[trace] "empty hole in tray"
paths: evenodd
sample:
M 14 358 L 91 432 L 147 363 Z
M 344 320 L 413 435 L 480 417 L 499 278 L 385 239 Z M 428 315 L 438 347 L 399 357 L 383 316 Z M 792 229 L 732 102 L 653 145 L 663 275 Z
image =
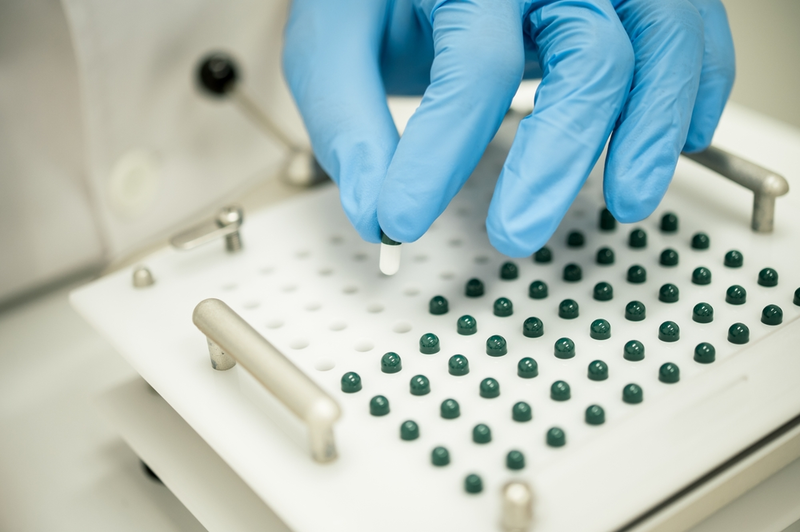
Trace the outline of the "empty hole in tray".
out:
M 412 330 L 412 326 L 409 322 L 402 321 L 395 323 L 392 329 L 395 333 L 406 333 Z
M 305 310 L 310 311 L 316 311 L 320 309 L 322 305 L 318 302 L 310 302 L 305 305 Z
M 315 369 L 322 372 L 332 370 L 335 366 L 335 362 L 333 359 L 325 357 L 326 358 L 321 358 L 317 360 L 314 364 Z
M 440 277 L 445 280 L 451 280 L 455 278 L 455 273 L 451 271 L 445 271 L 440 274 Z
M 467 208 L 465 207 L 461 207 L 456 210 L 456 214 L 461 217 L 465 217 L 469 216 L 470 212 L 471 211 Z
M 238 288 L 238 284 L 234 282 L 229 282 L 224 284 L 223 284 L 221 288 L 226 291 L 230 291 L 234 290 Z
M 318 270 L 318 274 L 321 276 L 329 276 L 333 274 L 334 270 L 331 268 L 320 268 L 322 269 Z
M 303 349 L 309 346 L 309 342 L 306 338 L 295 338 L 289 344 L 290 348 L 297 350 Z
M 284 325 L 284 321 L 282 319 L 278 318 L 275 318 L 268 320 L 265 324 L 266 327 L 270 329 L 276 329 L 280 328 Z
M 343 243 L 344 241 L 343 237 L 342 237 L 338 235 L 334 235 L 330 237 L 330 240 L 331 244 L 338 245 Z
M 407 296 L 414 296 L 419 295 L 420 291 L 417 287 L 409 286 L 410 287 L 406 287 L 403 291 L 403 294 Z
M 251 300 L 247 301 L 242 304 L 243 308 L 250 310 L 253 309 L 257 308 L 260 306 L 260 302 L 256 300 Z
M 362 262 L 366 260 L 367 260 L 368 256 L 366 253 L 357 253 L 353 255 L 353 259 L 358 262 Z
M 359 352 L 368 352 L 374 348 L 374 344 L 371 340 L 367 339 L 359 339 L 354 346 L 354 349 Z
M 330 324 L 329 329 L 333 331 L 340 331 L 344 330 L 347 326 L 347 323 L 346 323 L 342 321 L 337 321 Z
M 454 238 L 449 241 L 448 244 L 451 247 L 460 247 L 464 244 L 462 240 L 458 238 Z
M 424 254 L 420 254 L 413 256 L 412 261 L 418 263 L 423 263 L 428 261 L 428 256 Z
M 262 267 L 258 270 L 260 274 L 265 275 L 269 275 L 271 274 L 275 271 L 275 267 L 271 265 L 267 265 Z
M 367 311 L 371 313 L 378 313 L 382 312 L 385 308 L 383 304 L 379 303 L 371 303 L 371 304 L 367 306 Z
M 286 284 L 281 287 L 281 291 L 287 293 L 293 292 L 297 289 L 297 285 L 293 284 Z
M 478 264 L 485 264 L 489 263 L 490 259 L 488 256 L 484 255 L 480 255 L 475 257 L 474 262 Z
M 309 257 L 311 253 L 307 250 L 298 250 L 300 251 L 296 252 L 295 257 L 299 259 L 305 259 Z
M 354 285 L 348 285 L 343 288 L 343 293 L 348 294 L 354 294 L 358 291 L 358 287 Z

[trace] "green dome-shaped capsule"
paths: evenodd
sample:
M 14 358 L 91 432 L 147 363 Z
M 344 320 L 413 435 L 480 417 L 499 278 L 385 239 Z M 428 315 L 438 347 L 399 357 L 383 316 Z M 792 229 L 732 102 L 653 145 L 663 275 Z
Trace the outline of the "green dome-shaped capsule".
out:
M 741 323 L 735 323 L 729 327 L 728 334 L 728 341 L 734 344 L 744 344 L 749 342 L 749 328 L 745 324 Z
M 679 340 L 680 336 L 680 329 L 678 325 L 674 322 L 670 321 L 665 321 L 660 325 L 658 335 L 659 340 L 666 342 L 674 342 Z
M 634 300 L 627 304 L 625 310 L 625 318 L 630 321 L 641 321 L 645 319 L 646 315 L 646 307 L 642 302 Z
M 800 306 L 800 288 L 799 288 L 794 292 L 793 303 L 795 305 Z
M 704 267 L 698 267 L 693 271 L 692 276 L 692 283 L 699 285 L 707 285 L 711 283 L 711 279 L 712 277 L 711 272 L 708 268 Z
M 513 306 L 512 302 L 508 299 L 504 297 L 499 297 L 501 298 L 496 299 L 493 305 L 493 311 L 494 315 L 501 317 L 507 317 L 513 315 Z
M 579 231 L 573 231 L 568 234 L 567 241 L 567 246 L 575 248 L 582 247 L 585 242 L 585 238 L 583 234 Z
M 370 414 L 374 416 L 383 416 L 389 414 L 390 410 L 389 400 L 385 396 L 377 395 L 371 399 L 369 404 Z
M 538 364 L 534 359 L 529 357 L 525 357 L 518 362 L 518 366 L 517 371 L 519 377 L 527 379 L 532 378 L 538 376 Z
M 419 436 L 420 432 L 417 423 L 411 420 L 407 420 L 401 424 L 400 431 L 400 436 L 402 440 L 409 441 L 416 440 Z
M 779 306 L 772 304 L 765 306 L 762 312 L 761 319 L 762 323 L 767 325 L 774 326 L 778 325 L 782 323 L 783 314 L 782 310 Z
M 554 382 L 551 386 L 551 399 L 558 401 L 564 401 L 569 400 L 571 396 L 571 392 L 570 387 L 565 381 L 559 380 Z
M 679 290 L 677 286 L 670 283 L 662 285 L 659 291 L 659 300 L 666 303 L 673 303 L 679 301 Z
M 448 370 L 451 375 L 457 376 L 461 376 L 465 375 L 469 373 L 469 366 L 468 359 L 464 356 L 460 354 L 456 354 L 451 357 L 448 362 Z
M 659 371 L 659 379 L 661 382 L 670 384 L 679 382 L 680 376 L 680 372 L 678 366 L 673 363 L 669 362 L 660 366 Z
M 550 249 L 546 246 L 535 252 L 533 258 L 536 263 L 550 263 L 552 260 L 552 253 Z
M 699 363 L 706 364 L 711 363 L 715 361 L 715 350 L 714 346 L 706 342 L 704 342 L 697 345 L 694 351 L 694 360 Z
M 512 420 L 519 422 L 526 422 L 532 420 L 532 410 L 529 404 L 525 402 L 521 401 L 514 404 L 512 408 Z
M 704 233 L 700 232 L 695 234 L 692 239 L 691 243 L 691 247 L 695 249 L 702 250 L 708 249 L 710 245 L 710 238 Z
M 519 273 L 517 265 L 514 263 L 509 261 L 502 264 L 500 270 L 500 278 L 504 280 L 512 280 L 518 278 Z
M 775 287 L 778 283 L 778 275 L 777 271 L 771 268 L 764 268 L 759 272 L 758 277 L 758 284 L 762 286 L 769 287 Z
M 475 318 L 469 315 L 465 315 L 460 317 L 457 321 L 457 333 L 461 335 L 471 335 L 477 333 L 477 322 Z
M 642 342 L 635 340 L 631 340 L 626 343 L 623 349 L 623 356 L 626 360 L 633 361 L 642 361 L 645 357 L 645 348 Z
M 464 487 L 467 493 L 476 494 L 481 492 L 483 488 L 482 481 L 478 475 L 474 474 L 469 474 L 465 479 Z
M 421 336 L 419 342 L 420 352 L 424 354 L 434 354 L 439 352 L 440 348 L 439 337 L 432 333 L 426 333 Z
M 481 423 L 477 425 L 473 428 L 472 436 L 475 443 L 481 444 L 485 444 L 490 442 L 492 438 L 491 429 L 486 425 Z
M 529 287 L 529 297 L 533 299 L 545 299 L 548 295 L 548 286 L 543 281 L 537 280 L 531 283 Z
M 342 376 L 341 381 L 341 390 L 345 393 L 355 393 L 361 390 L 362 386 L 361 377 L 357 373 L 353 372 L 347 372 Z
M 576 319 L 579 315 L 579 307 L 577 302 L 571 299 L 564 299 L 559 305 L 558 313 L 560 318 L 565 319 Z
M 391 352 L 387 352 L 382 356 L 381 361 L 381 370 L 383 373 L 392 374 L 401 371 L 402 367 L 402 363 L 401 358 L 397 353 Z
M 737 250 L 732 250 L 727 252 L 724 258 L 724 266 L 731 268 L 738 268 L 742 267 L 743 263 L 743 256 L 741 252 Z
M 440 409 L 441 417 L 445 419 L 454 419 L 460 417 L 460 405 L 456 400 L 452 399 L 445 399 L 441 404 Z
M 479 297 L 484 295 L 484 286 L 483 282 L 476 278 L 472 278 L 466 283 L 465 288 L 465 293 L 466 297 L 474 298 Z
M 421 396 L 430 393 L 430 383 L 428 378 L 423 375 L 417 375 L 412 377 L 410 381 L 410 394 L 417 396 Z
M 639 228 L 632 230 L 629 236 L 629 245 L 631 248 L 638 249 L 645 248 L 647 245 L 647 235 L 645 231 Z
M 442 296 L 438 295 L 430 299 L 429 305 L 429 310 L 430 314 L 435 315 L 439 315 L 446 314 L 449 309 L 449 305 L 447 299 Z
M 590 405 L 585 412 L 585 423 L 592 425 L 602 425 L 605 421 L 605 416 L 604 409 L 598 405 Z
M 595 285 L 593 292 L 593 299 L 600 301 L 610 301 L 613 297 L 613 289 L 612 285 L 606 282 L 600 282 Z
M 554 354 L 556 358 L 565 359 L 573 358 L 575 355 L 575 345 L 573 341 L 568 338 L 564 337 L 557 340 L 554 344 Z
M 563 280 L 567 282 L 579 282 L 582 278 L 582 271 L 580 266 L 574 263 L 570 263 L 565 266 L 563 272 Z
M 597 319 L 592 322 L 590 326 L 590 335 L 592 339 L 602 340 L 609 339 L 611 335 L 611 325 L 607 320 L 603 319 Z
M 632 404 L 637 404 L 643 402 L 643 389 L 636 384 L 631 383 L 627 385 L 623 388 L 622 398 L 625 403 Z
M 450 462 L 450 458 L 449 451 L 445 447 L 440 446 L 433 448 L 431 455 L 431 463 L 435 466 L 439 467 L 448 465 Z
M 600 360 L 595 360 L 589 364 L 588 369 L 588 379 L 595 381 L 602 381 L 607 379 L 609 374 L 608 365 L 604 362 Z
M 672 233 L 677 231 L 679 226 L 678 217 L 674 213 L 668 212 L 663 215 L 661 219 L 660 228 L 662 232 L 668 233 Z
M 677 265 L 679 262 L 679 257 L 678 252 L 670 248 L 666 248 L 660 255 L 660 259 L 659 261 L 662 266 L 672 267 Z
M 508 469 L 517 470 L 522 470 L 525 466 L 525 461 L 524 454 L 517 450 L 512 450 L 507 454 L 506 461 L 506 465 Z
M 603 208 L 600 213 L 599 223 L 599 227 L 601 231 L 611 231 L 615 229 L 617 223 L 611 212 L 607 208 Z
M 730 304 L 737 305 L 741 305 L 745 303 L 747 294 L 745 289 L 739 285 L 733 285 L 727 289 L 726 294 L 726 302 Z
M 610 248 L 606 247 L 602 247 L 597 251 L 596 258 L 596 262 L 601 265 L 612 265 L 615 261 L 615 256 L 614 251 Z
M 713 321 L 714 313 L 713 307 L 707 303 L 701 302 L 694 306 L 692 315 L 692 319 L 696 322 L 701 323 L 709 323 Z
M 497 335 L 493 335 L 488 338 L 486 342 L 486 352 L 488 356 L 498 357 L 507 354 L 507 343 L 504 337 Z
M 500 387 L 499 383 L 496 379 L 492 378 L 486 378 L 481 381 L 479 388 L 479 392 L 481 397 L 486 398 L 497 398 L 500 394 Z
M 523 335 L 529 338 L 535 338 L 540 337 L 544 334 L 544 329 L 543 322 L 539 318 L 535 317 L 529 317 L 524 321 L 522 331 L 523 329 Z
M 647 277 L 646 271 L 644 267 L 640 265 L 633 265 L 628 269 L 627 274 L 627 281 L 634 284 L 640 284 L 645 282 Z
M 548 446 L 555 447 L 563 447 L 566 443 L 566 434 L 561 428 L 557 427 L 551 427 L 546 434 L 546 442 Z

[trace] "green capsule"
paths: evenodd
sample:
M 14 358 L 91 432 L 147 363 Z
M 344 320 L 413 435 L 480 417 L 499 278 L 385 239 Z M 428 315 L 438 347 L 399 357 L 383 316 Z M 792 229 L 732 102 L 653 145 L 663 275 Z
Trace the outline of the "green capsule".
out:
M 440 446 L 433 448 L 431 455 L 431 461 L 433 465 L 439 467 L 448 465 L 450 462 L 450 458 L 449 451 L 445 447 Z
M 677 232 L 679 224 L 677 216 L 673 213 L 669 212 L 663 215 L 661 221 L 660 228 L 662 232 L 669 233 Z
M 579 231 L 573 231 L 568 234 L 567 241 L 567 247 L 577 248 L 582 247 L 585 243 L 585 238 L 583 234 Z
M 525 461 L 524 454 L 517 450 L 512 450 L 507 454 L 506 461 L 506 465 L 508 469 L 515 470 L 522 470 L 525 466 Z
M 571 299 L 564 299 L 559 305 L 558 313 L 560 318 L 565 319 L 576 319 L 579 315 L 579 307 L 577 302 Z
M 514 263 L 509 261 L 502 264 L 500 271 L 500 278 L 503 280 L 512 280 L 518 278 L 519 274 L 517 265 Z
M 440 409 L 441 417 L 445 419 L 454 419 L 460 417 L 460 405 L 456 400 L 452 399 L 445 399 L 441 404 Z
M 439 338 L 435 334 L 431 333 L 426 333 L 421 336 L 419 342 L 420 352 L 424 354 L 434 354 L 440 351 L 440 347 Z
M 529 287 L 529 297 L 533 299 L 545 299 L 548 295 L 548 286 L 543 281 L 537 280 L 531 283 Z
M 628 269 L 627 274 L 627 281 L 634 284 L 640 284 L 645 282 L 647 277 L 646 271 L 644 267 L 640 265 L 633 265 Z
M 341 390 L 345 393 L 356 393 L 362 389 L 362 384 L 360 376 L 354 372 L 347 372 L 342 376 L 341 381 Z
M 477 425 L 473 429 L 473 442 L 480 444 L 485 444 L 491 442 L 492 437 L 490 428 L 486 425 L 482 423 Z
M 558 401 L 564 401 L 569 400 L 571 396 L 571 392 L 570 387 L 565 381 L 560 380 L 554 382 L 551 386 L 551 399 Z
M 402 363 L 401 358 L 397 353 L 391 352 L 387 352 L 382 356 L 381 361 L 381 370 L 383 373 L 392 374 L 401 371 L 402 367 Z
M 625 386 L 623 390 L 622 398 L 625 403 L 632 404 L 637 404 L 643 402 L 643 389 L 636 384 L 631 383 Z
M 640 361 L 644 359 L 645 355 L 645 348 L 642 342 L 635 340 L 631 340 L 626 343 L 623 350 L 623 356 L 626 360 L 633 361 Z
M 698 267 L 693 271 L 692 276 L 692 283 L 699 285 L 707 285 L 711 283 L 711 272 L 708 268 L 704 267 Z
M 486 378 L 481 381 L 479 388 L 479 392 L 481 397 L 486 398 L 497 398 L 500 394 L 500 387 L 499 383 L 496 379 L 492 378 Z
M 778 275 L 777 271 L 771 268 L 764 268 L 759 272 L 758 277 L 758 284 L 762 286 L 769 287 L 775 287 L 778 283 Z
M 550 263 L 552 260 L 552 253 L 550 249 L 546 246 L 535 252 L 533 258 L 536 263 Z
M 646 315 L 646 307 L 642 302 L 634 300 L 627 304 L 625 310 L 625 318 L 630 321 L 641 321 L 645 319 Z
M 610 301 L 613 297 L 613 289 L 612 285 L 606 282 L 600 282 L 595 285 L 593 292 L 593 299 L 600 301 Z
M 614 251 L 610 248 L 606 247 L 602 247 L 597 251 L 596 258 L 596 262 L 601 265 L 609 265 L 615 263 L 615 256 Z
M 617 223 L 611 212 L 606 208 L 605 208 L 600 211 L 599 227 L 601 231 L 611 231 L 615 229 Z
M 714 346 L 706 342 L 704 342 L 697 345 L 694 351 L 694 360 L 699 363 L 706 364 L 715 362 L 715 350 Z
M 501 297 L 494 301 L 493 310 L 494 315 L 501 317 L 507 317 L 513 315 L 513 306 L 512 302 L 508 299 L 504 297 Z
M 402 243 L 393 240 L 386 235 L 381 230 L 381 243 L 384 244 L 392 246 L 400 245 Z
M 481 478 L 475 474 L 470 474 L 465 478 L 465 482 L 464 487 L 465 487 L 465 491 L 471 494 L 475 494 L 479 493 L 483 490 L 483 486 Z
M 733 285 L 727 289 L 726 294 L 726 302 L 730 304 L 737 305 L 741 305 L 745 303 L 747 294 L 745 289 L 739 285 Z
M 567 282 L 579 282 L 582 278 L 582 271 L 580 266 L 574 263 L 570 263 L 565 266 L 563 272 L 563 280 Z
M 795 305 L 800 306 L 800 288 L 799 288 L 794 292 L 793 303 Z
M 417 375 L 412 377 L 410 381 L 410 394 L 417 396 L 421 396 L 430 393 L 430 383 L 428 378 L 423 375 Z
M 588 369 L 588 379 L 595 381 L 602 381 L 607 379 L 609 374 L 608 365 L 604 362 L 600 360 L 595 360 L 589 364 Z
M 602 425 L 605 421 L 605 416 L 604 409 L 598 405 L 590 405 L 585 412 L 585 422 L 590 425 Z
M 469 373 L 469 366 L 468 359 L 464 356 L 460 354 L 456 354 L 451 357 L 448 362 L 448 370 L 451 375 L 457 376 L 461 376 L 465 375 Z
M 429 303 L 429 310 L 430 314 L 435 315 L 439 315 L 446 314 L 449 309 L 449 305 L 447 299 L 442 296 L 438 295 L 432 298 Z
M 539 318 L 535 317 L 529 317 L 524 321 L 523 326 L 523 335 L 529 338 L 534 338 L 541 337 L 544 332 L 543 322 Z
M 548 446 L 555 447 L 563 447 L 566 443 L 566 434 L 561 428 L 553 427 L 547 431 L 546 436 L 546 442 Z
M 591 338 L 599 340 L 605 340 L 610 338 L 611 334 L 611 325 L 607 320 L 603 319 L 597 319 L 592 322 L 590 326 L 590 334 Z
M 662 285 L 659 291 L 659 300 L 663 302 L 669 303 L 673 303 L 679 301 L 679 290 L 677 286 L 670 283 Z
M 738 268 L 742 267 L 743 263 L 743 256 L 741 252 L 737 250 L 732 250 L 727 252 L 724 258 L 724 266 L 731 268 Z
M 660 325 L 658 335 L 659 340 L 666 342 L 674 342 L 679 340 L 680 336 L 680 329 L 678 325 L 674 322 L 670 321 L 665 321 Z
M 774 326 L 778 325 L 782 323 L 783 313 L 781 308 L 776 305 L 772 304 L 765 307 L 762 312 L 761 319 L 762 323 L 767 325 Z
M 691 243 L 691 247 L 698 250 L 704 250 L 709 248 L 710 244 L 710 238 L 704 233 L 700 232 L 695 234 L 692 239 Z
M 709 323 L 713 321 L 714 313 L 713 307 L 707 303 L 701 302 L 694 306 L 692 315 L 692 319 L 696 322 L 701 323 Z
M 471 335 L 477 333 L 477 322 L 475 318 L 469 315 L 465 315 L 460 317 L 457 321 L 457 333 L 461 335 Z
M 529 357 L 525 357 L 518 362 L 518 366 L 517 371 L 519 377 L 527 379 L 532 378 L 538 376 L 538 364 L 534 359 Z
M 514 404 L 512 408 L 512 420 L 519 422 L 526 422 L 532 420 L 532 409 L 528 403 L 521 401 Z
M 493 335 L 488 338 L 486 342 L 486 351 L 487 355 L 491 356 L 496 357 L 502 356 L 507 354 L 507 343 L 504 337 L 497 335 Z
M 660 259 L 660 265 L 670 267 L 678 265 L 679 260 L 679 256 L 677 252 L 670 248 L 668 248 L 661 252 Z
M 565 359 L 573 358 L 575 355 L 575 344 L 571 339 L 567 338 L 560 338 L 555 342 L 554 347 L 554 354 L 556 358 Z
M 407 420 L 401 424 L 400 431 L 400 435 L 401 439 L 406 441 L 410 441 L 414 440 L 418 438 L 420 432 L 417 423 L 411 420 Z
M 728 334 L 728 341 L 734 344 L 744 344 L 749 342 L 749 328 L 745 324 L 741 323 L 735 323 L 729 327 Z
M 638 249 L 645 248 L 647 245 L 647 235 L 645 231 L 641 229 L 635 229 L 630 232 L 629 238 L 629 245 L 631 248 Z
M 476 278 L 472 278 L 466 283 L 465 288 L 465 293 L 466 297 L 474 298 L 479 297 L 484 295 L 484 286 L 483 282 Z
M 370 414 L 374 416 L 383 416 L 389 414 L 390 410 L 389 400 L 385 396 L 377 395 L 371 399 L 369 404 Z
M 680 376 L 680 372 L 678 367 L 676 364 L 668 362 L 660 366 L 659 371 L 659 379 L 661 382 L 670 384 L 679 382 Z

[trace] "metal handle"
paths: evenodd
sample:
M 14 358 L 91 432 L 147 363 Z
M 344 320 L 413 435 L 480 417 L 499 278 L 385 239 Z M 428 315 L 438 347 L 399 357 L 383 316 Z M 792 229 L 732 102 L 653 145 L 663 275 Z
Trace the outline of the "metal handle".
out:
M 208 339 L 210 349 L 214 355 L 212 343 L 241 365 L 292 412 L 305 422 L 309 430 L 310 445 L 313 458 L 320 463 L 334 460 L 337 455 L 333 431 L 333 426 L 341 414 L 338 404 L 324 391 L 273 346 L 243 319 L 221 300 L 211 298 L 198 303 L 193 313 L 193 322 Z
M 755 164 L 714 146 L 711 146 L 702 152 L 683 155 L 754 192 L 754 199 L 751 226 L 754 231 L 761 233 L 769 233 L 773 231 L 774 224 L 775 202 L 776 197 L 786 194 L 789 190 L 789 184 L 783 176 Z
M 170 240 L 170 244 L 174 247 L 181 250 L 189 250 L 218 238 L 224 237 L 227 251 L 234 252 L 243 248 L 239 229 L 243 222 L 243 210 L 237 206 L 229 206 L 221 209 L 216 218 L 202 222 L 202 223 L 174 236 Z

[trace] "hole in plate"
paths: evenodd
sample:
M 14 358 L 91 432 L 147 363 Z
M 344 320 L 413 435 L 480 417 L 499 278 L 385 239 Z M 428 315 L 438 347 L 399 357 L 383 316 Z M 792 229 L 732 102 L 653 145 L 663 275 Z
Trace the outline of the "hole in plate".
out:
M 275 267 L 271 265 L 266 266 L 262 267 L 259 269 L 259 273 L 263 275 L 267 275 L 271 274 L 275 271 Z
M 346 294 L 353 294 L 357 292 L 358 292 L 358 287 L 354 285 L 348 285 L 343 288 L 343 292 Z
M 440 274 L 440 277 L 445 280 L 450 280 L 455 278 L 455 273 L 451 271 L 445 271 Z
M 464 244 L 462 240 L 458 238 L 454 238 L 449 241 L 448 244 L 451 247 L 460 247 Z
M 346 322 L 341 321 L 337 321 L 329 325 L 329 329 L 333 331 L 340 331 L 344 330 L 347 326 Z
M 357 253 L 353 255 L 353 259 L 358 262 L 362 262 L 366 260 L 369 256 L 365 253 Z
M 411 287 L 407 287 L 403 290 L 403 294 L 407 296 L 414 296 L 419 295 L 420 291 L 417 287 L 409 286 Z
M 373 303 L 369 305 L 368 304 L 367 310 L 368 312 L 373 313 L 379 313 L 383 311 L 385 307 L 382 304 L 378 303 Z
M 226 291 L 230 291 L 234 290 L 238 288 L 238 284 L 234 282 L 228 282 L 230 283 L 223 284 L 221 288 Z
M 315 369 L 322 372 L 332 370 L 335 366 L 335 361 L 330 358 L 319 358 L 314 364 Z
M 396 323 L 395 323 L 392 329 L 395 333 L 406 333 L 412 330 L 412 326 L 409 322 L 401 321 Z
M 489 257 L 484 255 L 480 255 L 480 256 L 475 257 L 474 262 L 478 264 L 485 264 L 489 263 L 490 259 Z
M 468 208 L 464 207 L 461 207 L 456 210 L 456 214 L 459 216 L 464 217 L 468 216 L 470 212 Z
M 307 250 L 301 250 L 297 252 L 296 251 L 295 257 L 299 259 L 304 259 L 309 257 L 311 253 Z
M 316 311 L 320 309 L 322 305 L 318 302 L 310 302 L 305 305 L 305 310 L 310 311 Z
M 297 289 L 297 285 L 293 284 L 286 284 L 281 287 L 281 291 L 287 293 L 293 292 Z
M 279 318 L 275 318 L 270 320 L 265 323 L 265 326 L 270 329 L 277 329 L 283 326 L 284 325 L 284 321 Z
M 289 345 L 291 349 L 299 350 L 308 347 L 309 343 L 307 339 L 303 338 L 297 338 L 293 340 L 292 340 Z
M 259 301 L 255 300 L 250 300 L 245 302 L 244 302 L 242 306 L 246 309 L 254 309 L 259 307 L 260 303 Z
M 338 235 L 334 235 L 330 237 L 330 242 L 335 245 L 338 245 L 343 243 L 344 241 L 343 237 L 342 237 Z
M 359 352 L 368 352 L 374 348 L 374 344 L 371 340 L 367 339 L 358 340 L 354 346 L 354 349 Z
M 320 276 L 328 276 L 332 275 L 334 270 L 331 268 L 323 268 L 317 271 Z
M 416 255 L 412 258 L 413 262 L 420 263 L 426 262 L 428 260 L 428 256 L 423 254 L 419 254 L 417 255 Z

